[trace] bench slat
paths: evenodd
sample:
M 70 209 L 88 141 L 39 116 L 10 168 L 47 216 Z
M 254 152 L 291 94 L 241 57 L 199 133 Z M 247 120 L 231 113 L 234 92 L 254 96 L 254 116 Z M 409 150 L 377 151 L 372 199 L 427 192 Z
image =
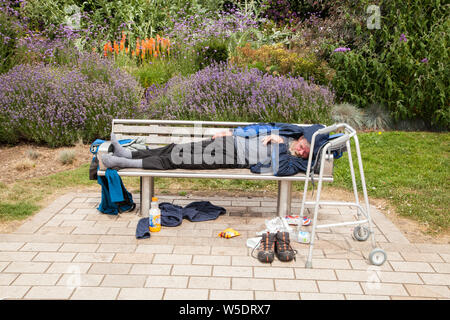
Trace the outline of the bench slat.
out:
M 187 127 L 159 126 L 157 125 L 133 125 L 115 124 L 113 127 L 113 132 L 117 134 L 137 134 L 141 135 L 148 134 L 169 135 L 190 136 L 211 136 L 219 132 L 229 129 L 230 128 L 221 128 Z
M 175 143 L 177 144 L 182 143 L 186 143 L 200 141 L 208 138 L 206 137 L 201 137 L 173 136 L 169 136 L 147 135 L 140 136 L 136 135 L 129 135 L 117 134 L 116 136 L 118 140 L 127 139 L 134 139 L 140 137 L 145 137 L 145 143 L 150 145 L 166 145 L 171 143 Z
M 257 174 L 251 173 L 249 169 L 232 169 L 194 170 L 179 169 L 167 170 L 153 170 L 130 168 L 117 170 L 120 176 L 140 177 L 143 176 L 161 177 L 184 178 L 207 178 L 230 179 L 259 180 L 275 180 L 304 181 L 306 177 L 305 173 L 300 173 L 295 175 L 279 177 L 268 174 Z M 324 169 L 324 174 L 323 181 L 329 182 L 333 182 L 333 178 L 330 170 L 330 166 L 326 166 Z M 98 170 L 98 175 L 104 175 L 105 171 Z

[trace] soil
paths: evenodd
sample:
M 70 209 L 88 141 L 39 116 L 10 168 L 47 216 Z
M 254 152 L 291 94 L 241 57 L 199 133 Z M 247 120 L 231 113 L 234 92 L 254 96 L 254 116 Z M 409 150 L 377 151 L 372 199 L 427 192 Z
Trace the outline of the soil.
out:
M 54 148 L 25 144 L 21 144 L 16 146 L 10 147 L 0 146 L 0 168 L 2 168 L 0 178 L 0 184 L 8 185 L 21 180 L 50 175 L 59 172 L 74 169 L 83 164 L 90 163 L 92 155 L 89 151 L 89 145 L 78 144 L 74 147 Z M 433 243 L 450 244 L 450 232 L 442 232 L 437 235 L 432 234 L 428 232 L 427 227 L 414 220 L 398 215 L 392 207 L 388 205 L 387 201 L 380 199 L 370 199 L 371 203 L 399 228 L 408 240 L 413 243 Z M 322 191 L 323 199 L 328 199 L 349 201 L 353 201 L 353 193 L 328 186 Z M 221 192 L 222 196 L 238 196 L 259 197 L 263 196 L 272 197 L 276 197 L 276 193 L 265 191 L 256 193 L 246 192 Z M 99 186 L 87 188 L 70 190 L 61 190 L 44 201 L 43 205 L 45 206 L 62 194 L 69 192 L 99 192 Z M 27 220 L 7 221 L 0 222 L 0 233 L 5 233 L 12 232 Z M 62 152 L 70 153 L 74 154 L 73 162 L 66 164 L 62 164 L 60 158 Z M 189 195 L 195 195 L 210 196 L 216 193 L 205 191 L 190 191 Z M 165 190 L 165 194 L 177 194 L 180 190 L 175 187 L 169 190 Z M 293 197 L 301 198 L 300 192 L 296 192 Z M 34 160 L 31 156 L 37 152 L 37 156 Z

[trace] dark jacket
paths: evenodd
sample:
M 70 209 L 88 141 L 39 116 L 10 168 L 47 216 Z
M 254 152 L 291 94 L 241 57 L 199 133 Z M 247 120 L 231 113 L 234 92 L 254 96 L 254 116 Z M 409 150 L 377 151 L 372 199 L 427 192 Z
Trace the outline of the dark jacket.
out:
M 181 223 L 183 218 L 185 218 L 192 222 L 204 221 L 217 219 L 221 215 L 226 213 L 225 208 L 218 206 L 214 205 L 208 201 L 197 201 L 189 204 L 184 207 L 164 202 L 159 204 L 159 207 L 161 211 L 161 226 L 167 226 L 172 227 L 177 226 Z
M 273 145 L 271 162 L 265 163 L 258 163 L 250 167 L 251 172 L 256 173 L 261 173 L 271 169 L 274 176 L 287 176 L 296 174 L 302 171 L 305 172 L 307 169 L 308 159 L 304 159 L 290 155 L 289 146 L 283 143 Z M 277 134 L 281 136 L 290 137 L 297 139 L 303 135 L 310 144 L 311 142 L 313 134 L 319 129 L 323 128 L 323 125 L 316 124 L 309 126 L 301 127 L 296 125 L 283 123 L 259 123 L 243 127 L 239 127 L 233 130 L 233 135 L 244 137 L 248 137 L 257 136 L 261 134 Z M 314 161 L 321 146 L 325 144 L 328 140 L 329 134 L 317 134 L 313 153 L 313 157 L 312 161 Z

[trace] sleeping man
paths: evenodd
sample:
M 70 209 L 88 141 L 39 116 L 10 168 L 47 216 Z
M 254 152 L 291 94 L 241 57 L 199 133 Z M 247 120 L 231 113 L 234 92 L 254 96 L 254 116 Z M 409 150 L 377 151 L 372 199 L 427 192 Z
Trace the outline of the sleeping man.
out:
M 155 170 L 184 169 L 192 169 L 249 168 L 252 173 L 259 173 L 272 174 L 276 176 L 286 176 L 293 175 L 301 171 L 306 172 L 309 154 L 313 151 L 313 161 L 321 146 L 328 140 L 328 134 L 317 134 L 314 149 L 310 150 L 312 136 L 322 125 L 300 126 L 283 123 L 259 123 L 218 133 L 211 138 L 195 142 L 176 144 L 172 143 L 160 148 L 132 151 L 121 146 L 113 133 L 111 137 L 111 143 L 114 149 L 112 154 L 103 155 L 102 162 L 108 168 L 139 168 Z

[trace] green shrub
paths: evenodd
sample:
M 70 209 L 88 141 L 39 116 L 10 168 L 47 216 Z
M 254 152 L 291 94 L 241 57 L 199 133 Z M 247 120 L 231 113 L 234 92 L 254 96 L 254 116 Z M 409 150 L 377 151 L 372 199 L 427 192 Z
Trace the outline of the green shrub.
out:
M 140 83 L 144 88 L 150 87 L 152 85 L 156 84 L 160 85 L 166 83 L 172 76 L 175 71 L 174 68 L 174 64 L 167 61 L 158 60 L 151 63 L 145 63 L 138 67 L 132 68 L 131 73 Z
M 348 103 L 342 103 L 334 106 L 331 111 L 331 116 L 332 120 L 336 123 L 346 123 L 355 129 L 364 129 L 364 114 L 360 109 L 353 105 Z
M 214 63 L 219 63 L 226 62 L 228 58 L 228 51 L 226 43 L 223 41 L 213 39 L 209 39 L 209 40 L 196 44 L 194 48 L 195 48 L 196 54 L 195 60 L 196 66 L 200 69 L 204 68 Z
M 314 80 L 314 82 L 321 84 L 328 84 L 332 79 L 334 73 L 332 69 L 328 67 L 327 63 L 323 61 L 319 61 L 314 54 L 306 50 L 301 53 L 286 49 L 283 44 L 265 45 L 255 49 L 248 43 L 243 47 L 237 49 L 238 54 L 232 57 L 231 62 L 236 65 L 241 66 L 255 67 L 264 72 L 275 75 L 283 75 L 300 76 L 306 79 Z
M 180 0 L 167 2 L 166 0 L 125 0 L 117 1 L 95 0 L 28 0 L 23 4 L 22 12 L 29 20 L 30 28 L 39 31 L 68 22 L 78 9 L 81 15 L 80 24 L 81 28 L 89 31 L 90 41 L 100 38 L 107 39 L 114 39 L 121 35 L 122 31 L 127 30 L 136 37 L 144 38 L 148 36 L 152 37 L 163 29 L 172 25 L 172 20 L 180 16 L 188 16 L 199 13 L 205 13 L 209 11 L 214 11 L 221 7 L 223 1 L 211 0 Z M 78 6 L 74 11 L 73 6 Z
M 32 160 L 37 160 L 35 159 L 39 158 L 40 154 L 39 152 L 31 148 L 28 148 L 25 153 L 27 158 L 28 158 Z
M 14 56 L 15 52 L 15 48 L 20 34 L 20 28 L 17 27 L 17 19 L 11 16 L 6 14 L 2 9 L 2 5 L 0 3 L 0 73 L 7 72 L 10 68 L 14 66 L 16 60 Z
M 377 104 L 372 104 L 367 108 L 365 109 L 364 122 L 366 128 L 374 130 L 384 130 L 392 128 L 392 119 L 387 111 L 384 106 Z
M 380 29 L 369 30 L 364 27 L 360 30 L 367 41 L 359 47 L 349 52 L 336 52 L 331 55 L 330 64 L 336 71 L 336 76 L 333 81 L 333 86 L 338 97 L 365 108 L 374 103 L 385 105 L 395 121 L 411 119 L 422 119 L 429 128 L 437 128 L 446 129 L 450 128 L 449 90 L 450 86 L 450 61 L 448 45 L 450 38 L 450 22 L 448 18 L 449 6 L 442 5 L 441 1 L 420 0 L 416 1 L 381 1 L 382 17 Z
M 58 157 L 59 162 L 64 165 L 68 164 L 72 164 L 76 157 L 76 154 L 74 150 L 63 150 L 59 152 Z

